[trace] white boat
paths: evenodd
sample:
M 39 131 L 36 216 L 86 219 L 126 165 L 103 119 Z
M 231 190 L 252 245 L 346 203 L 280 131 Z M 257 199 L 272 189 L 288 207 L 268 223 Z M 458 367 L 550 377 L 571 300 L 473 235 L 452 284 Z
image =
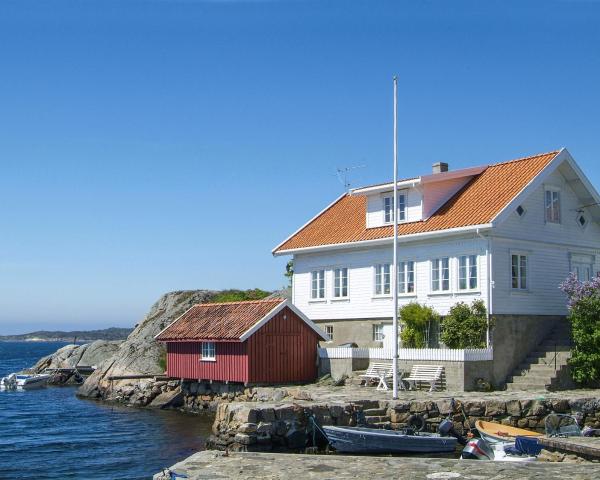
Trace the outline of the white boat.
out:
M 46 374 L 14 374 L 14 373 L 6 377 L 0 378 L 0 389 L 4 390 L 27 389 L 39 388 L 46 386 L 52 375 Z
M 537 460 L 536 455 L 532 455 L 519 451 L 515 447 L 515 442 L 489 442 L 482 438 L 474 438 L 468 441 L 461 454 L 461 459 L 480 460 L 488 460 L 502 462 L 528 462 Z

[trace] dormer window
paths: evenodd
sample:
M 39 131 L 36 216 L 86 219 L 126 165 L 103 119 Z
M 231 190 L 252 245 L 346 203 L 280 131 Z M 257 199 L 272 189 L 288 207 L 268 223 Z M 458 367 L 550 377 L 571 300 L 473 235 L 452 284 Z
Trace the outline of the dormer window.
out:
M 545 192 L 545 217 L 546 223 L 552 223 L 559 224 L 561 223 L 560 206 L 560 191 L 552 189 L 547 189 Z
M 383 197 L 384 209 L 384 223 L 391 223 L 394 221 L 393 202 L 393 195 Z M 397 208 L 398 208 L 399 221 L 401 222 L 406 220 L 406 193 L 399 193 L 398 196 Z

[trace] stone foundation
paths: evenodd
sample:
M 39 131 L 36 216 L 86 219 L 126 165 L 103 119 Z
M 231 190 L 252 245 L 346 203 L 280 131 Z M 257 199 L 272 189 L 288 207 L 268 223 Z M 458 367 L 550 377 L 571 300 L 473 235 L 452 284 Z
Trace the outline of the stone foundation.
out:
M 293 403 L 277 404 L 223 403 L 218 406 L 213 428 L 213 435 L 208 443 L 208 448 L 220 450 L 245 451 L 267 451 L 273 449 L 281 450 L 300 451 L 311 445 L 312 433 L 306 413 L 311 412 L 321 425 L 349 426 L 354 424 L 353 410 L 357 408 L 363 411 L 368 425 L 396 429 L 405 428 L 413 415 L 420 415 L 426 422 L 426 431 L 435 432 L 443 418 L 451 419 L 457 432 L 466 434 L 478 420 L 492 421 L 507 425 L 544 432 L 544 418 L 550 413 L 564 413 L 576 415 L 580 420 L 580 424 L 600 429 L 600 400 L 593 398 L 558 398 L 541 400 L 502 400 L 446 399 L 405 401 L 361 400 L 341 403 Z

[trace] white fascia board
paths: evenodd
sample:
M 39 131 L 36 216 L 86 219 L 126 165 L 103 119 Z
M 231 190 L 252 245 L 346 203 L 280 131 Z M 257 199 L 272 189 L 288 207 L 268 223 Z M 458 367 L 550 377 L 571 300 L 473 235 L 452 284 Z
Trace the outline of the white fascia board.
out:
M 566 149 L 564 149 L 567 155 L 566 161 L 573 170 L 577 175 L 590 195 L 596 203 L 600 203 L 600 195 L 574 159 Z
M 274 248 L 271 253 L 275 256 L 282 255 L 281 253 L 277 253 L 278 249 L 289 240 L 301 231 L 325 212 L 347 195 L 346 192 L 338 197 L 326 207 L 303 225 Z
M 543 184 L 544 180 L 555 171 L 560 165 L 564 161 L 570 156 L 568 152 L 565 148 L 562 148 L 548 165 L 537 175 L 492 219 L 492 224 L 496 226 L 504 221 L 527 197 Z
M 473 167 L 457 170 L 433 174 L 421 177 L 421 183 L 425 184 L 427 183 L 431 183 L 450 180 L 465 177 L 474 176 L 479 174 L 486 170 L 489 166 L 479 166 L 477 167 Z
M 302 254 L 305 253 L 315 253 L 323 251 L 338 250 L 352 248 L 358 248 L 384 245 L 392 242 L 394 237 L 385 237 L 385 238 L 370 240 L 316 246 L 285 250 L 277 253 L 274 255 Z M 403 243 L 447 236 L 459 235 L 465 233 L 493 229 L 492 223 L 482 224 L 428 232 L 399 236 L 398 241 Z
M 288 300 L 286 299 L 279 304 L 265 315 L 265 316 L 249 329 L 240 336 L 240 341 L 245 341 L 267 323 L 271 318 L 282 310 L 287 307 L 297 315 L 313 330 L 324 340 L 329 339 L 325 332 L 321 329 Z
M 184 316 L 192 309 L 198 304 L 194 304 L 172 322 L 170 323 L 162 330 L 156 335 L 154 336 L 154 340 L 155 339 L 178 321 Z
M 351 190 L 351 194 L 371 194 L 383 192 L 393 190 L 393 182 L 388 183 L 369 187 L 356 188 Z M 397 182 L 398 188 L 400 189 L 409 187 L 413 188 L 421 182 L 421 177 L 413 179 L 405 180 Z

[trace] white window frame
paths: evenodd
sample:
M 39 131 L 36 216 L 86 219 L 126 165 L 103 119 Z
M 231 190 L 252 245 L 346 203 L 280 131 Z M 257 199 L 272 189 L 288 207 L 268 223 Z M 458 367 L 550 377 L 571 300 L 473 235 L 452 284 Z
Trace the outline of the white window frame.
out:
M 382 198 L 383 208 L 383 224 L 393 224 L 394 220 L 393 201 L 393 193 L 391 194 L 387 194 Z M 398 223 L 402 223 L 407 221 L 407 211 L 408 195 L 408 191 L 404 190 L 398 192 L 398 199 L 397 203 L 398 215 L 399 220 Z
M 452 291 L 451 259 L 452 257 L 446 256 L 441 256 L 430 260 L 430 294 L 435 295 L 441 295 L 450 294 Z M 438 280 L 437 280 L 439 285 L 437 289 L 434 288 L 434 266 L 436 266 L 439 273 Z M 447 271 L 448 276 L 447 281 L 448 288 L 443 290 L 443 271 Z M 448 263 L 447 268 L 443 268 L 443 260 L 447 260 Z
M 330 325 L 324 325 L 324 330 L 328 337 L 327 343 L 328 342 L 332 342 L 334 338 L 334 325 L 328 324 Z
M 372 327 L 372 341 L 377 342 L 381 342 L 383 341 L 385 337 L 384 330 L 384 324 L 373 324 Z
M 403 260 L 398 263 L 397 273 L 398 271 L 398 296 L 416 296 L 416 291 L 417 287 L 416 282 L 416 264 L 418 263 L 413 260 Z M 412 272 L 412 291 L 408 291 L 409 281 L 409 273 Z M 412 263 L 412 270 L 409 269 Z M 404 287 L 402 290 L 402 284 Z
M 457 257 L 457 290 L 460 292 L 472 292 L 479 291 L 480 287 L 480 264 L 479 260 L 480 256 L 477 254 L 472 253 L 468 254 L 462 254 Z M 462 271 L 461 262 L 463 258 L 466 259 L 466 275 L 465 279 L 466 283 L 466 288 L 461 288 L 461 278 Z M 471 274 L 470 276 L 473 260 L 476 271 L 476 275 L 475 277 L 476 285 L 472 288 L 470 284 Z
M 510 288 L 512 292 L 529 292 L 531 289 L 531 256 L 530 252 L 518 251 L 511 251 L 510 254 L 509 264 L 510 272 Z M 514 278 L 513 273 L 513 261 L 515 256 L 518 257 L 517 266 L 517 286 L 515 287 L 513 282 Z M 525 258 L 525 289 L 522 285 L 522 280 L 523 276 L 521 271 L 522 269 L 522 258 Z
M 581 282 L 582 281 L 590 280 L 595 276 L 595 272 L 594 268 L 596 259 L 595 255 L 584 253 L 570 253 L 570 272 L 575 274 Z M 579 278 L 580 269 L 583 268 L 587 269 L 589 273 L 589 279 L 584 278 L 584 279 Z
M 315 269 L 310 272 L 310 301 L 326 301 L 326 271 L 323 267 L 319 269 Z M 317 283 L 315 289 L 315 279 Z
M 549 186 L 545 186 L 544 191 L 544 218 L 546 224 L 560 225 L 562 222 L 562 200 L 561 189 L 557 187 Z M 555 201 L 554 196 L 556 193 L 558 201 L 558 205 L 559 206 L 555 207 Z M 548 203 L 548 193 L 551 197 L 549 205 Z M 549 208 L 551 212 L 549 216 L 549 214 Z
M 586 214 L 585 212 L 579 211 L 581 212 L 577 212 L 575 219 L 576 224 L 583 230 L 587 229 L 588 226 L 590 222 L 590 220 Z M 579 220 L 582 216 L 585 220 L 585 225 L 582 225 Z
M 391 296 L 392 292 L 391 290 L 392 286 L 392 263 L 378 263 L 373 268 L 373 275 L 374 296 L 379 297 L 387 297 Z M 378 278 L 381 278 L 379 292 L 378 289 Z M 388 273 L 385 272 L 385 267 L 389 268 L 388 269 Z M 385 281 L 386 276 L 388 281 L 386 283 Z M 387 294 L 385 291 L 387 285 Z
M 201 342 L 201 356 L 200 361 L 216 361 L 216 342 Z
M 347 300 L 350 295 L 349 283 L 350 269 L 347 267 L 335 267 L 333 270 L 333 285 L 332 300 Z M 346 281 L 345 288 L 345 295 L 344 292 L 344 286 L 342 282 L 341 282 L 344 278 L 343 272 L 345 271 L 345 277 Z M 342 273 L 340 280 L 340 285 L 337 284 L 338 280 L 337 281 L 338 272 Z M 339 296 L 338 293 L 338 288 L 339 290 Z

